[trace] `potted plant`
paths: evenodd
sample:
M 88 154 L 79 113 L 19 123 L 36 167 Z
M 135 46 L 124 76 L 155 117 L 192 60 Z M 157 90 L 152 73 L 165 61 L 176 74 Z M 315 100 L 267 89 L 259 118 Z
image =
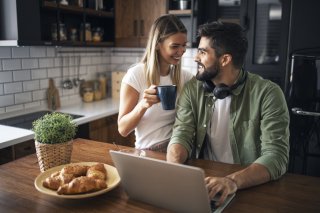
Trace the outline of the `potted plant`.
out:
M 54 112 L 53 113 L 47 114 L 33 122 L 33 126 L 34 136 L 35 142 L 36 152 L 38 159 L 41 172 L 43 172 L 48 169 L 56 166 L 65 164 L 70 163 L 71 158 L 72 148 L 73 139 L 76 133 L 77 129 L 77 125 L 73 121 L 70 115 Z

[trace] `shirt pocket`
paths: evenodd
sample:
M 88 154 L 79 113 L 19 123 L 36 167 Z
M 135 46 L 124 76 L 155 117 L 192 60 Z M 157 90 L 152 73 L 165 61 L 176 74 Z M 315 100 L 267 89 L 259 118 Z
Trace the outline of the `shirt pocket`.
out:
M 236 126 L 235 137 L 237 142 L 237 146 L 238 148 L 241 161 L 245 164 L 248 164 L 253 162 L 260 156 L 261 150 L 261 141 L 260 137 L 261 133 L 260 126 L 260 122 L 257 120 L 247 120 L 249 121 L 244 121 L 240 123 Z

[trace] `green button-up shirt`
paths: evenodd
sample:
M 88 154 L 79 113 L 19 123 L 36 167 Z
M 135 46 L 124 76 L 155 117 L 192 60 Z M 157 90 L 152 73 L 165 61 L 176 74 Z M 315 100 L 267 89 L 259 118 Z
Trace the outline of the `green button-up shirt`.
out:
M 253 163 L 258 163 L 264 165 L 268 170 L 272 179 L 277 179 L 287 171 L 289 152 L 289 113 L 283 93 L 279 86 L 254 74 L 248 72 L 247 78 L 244 84 L 232 91 L 232 96 L 230 108 L 229 135 L 234 162 L 243 165 L 247 165 Z M 194 78 L 185 85 L 177 104 L 177 113 L 170 144 L 178 143 L 184 146 L 187 150 L 190 157 L 198 158 L 203 145 L 207 129 L 207 125 L 212 115 L 212 106 L 214 103 L 212 93 L 205 92 L 200 81 Z

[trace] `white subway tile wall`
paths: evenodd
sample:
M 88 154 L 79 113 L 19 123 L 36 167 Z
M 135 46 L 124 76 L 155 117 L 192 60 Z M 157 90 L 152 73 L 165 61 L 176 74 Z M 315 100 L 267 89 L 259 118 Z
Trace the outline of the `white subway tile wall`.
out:
M 75 86 L 71 89 L 63 89 L 63 81 L 68 79 L 72 80 L 78 78 L 86 80 L 91 80 L 96 79 L 98 73 L 105 73 L 108 78 L 108 95 L 111 96 L 111 71 L 125 71 L 133 64 L 139 62 L 144 50 L 143 48 L 72 48 L 50 47 L 0 47 L 0 114 L 25 109 L 42 106 L 47 107 L 46 94 L 48 86 L 48 79 L 53 77 L 56 87 L 58 88 L 62 105 L 80 101 L 79 88 Z M 182 62 L 183 68 L 195 74 L 196 72 L 196 63 L 192 60 L 197 50 L 189 48 L 184 55 Z

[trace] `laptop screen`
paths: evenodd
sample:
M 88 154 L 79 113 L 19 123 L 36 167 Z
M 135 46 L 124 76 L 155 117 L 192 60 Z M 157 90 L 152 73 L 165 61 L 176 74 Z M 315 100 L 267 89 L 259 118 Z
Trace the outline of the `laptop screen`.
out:
M 201 168 L 179 164 L 170 163 L 168 162 L 151 158 L 124 153 L 120 151 L 112 151 L 111 149 L 110 153 L 113 161 L 118 171 L 121 178 L 121 182 L 126 192 L 130 198 L 136 200 L 151 204 L 159 207 L 177 212 L 212 212 L 210 202 L 204 180 L 204 172 Z

